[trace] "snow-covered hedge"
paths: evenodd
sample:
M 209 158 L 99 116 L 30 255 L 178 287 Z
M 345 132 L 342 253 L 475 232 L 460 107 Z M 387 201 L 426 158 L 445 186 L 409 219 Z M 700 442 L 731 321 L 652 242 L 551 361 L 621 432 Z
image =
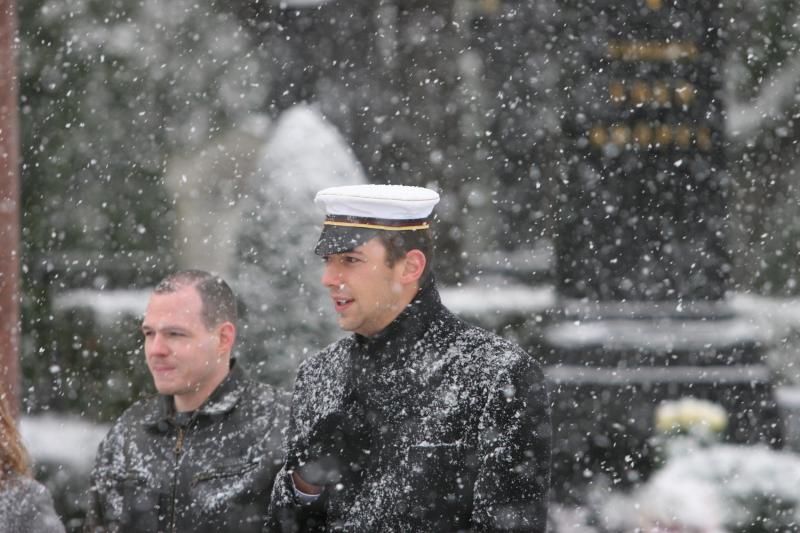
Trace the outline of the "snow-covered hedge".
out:
M 744 533 L 794 531 L 800 530 L 800 455 L 773 450 L 763 446 L 741 446 L 720 444 L 702 449 L 684 456 L 671 458 L 664 468 L 657 472 L 634 496 L 639 508 L 639 519 L 646 530 L 677 528 L 683 531 L 694 529 L 705 532 L 724 531 Z
M 693 398 L 684 398 L 677 401 L 663 402 L 656 411 L 656 448 L 662 452 L 663 466 L 643 484 L 629 494 L 610 491 L 599 497 L 593 518 L 607 531 L 643 531 L 650 532 L 677 531 L 691 533 L 771 533 L 787 531 L 800 531 L 800 455 L 759 445 L 749 446 L 718 443 L 718 437 L 725 428 L 728 414 L 718 404 Z

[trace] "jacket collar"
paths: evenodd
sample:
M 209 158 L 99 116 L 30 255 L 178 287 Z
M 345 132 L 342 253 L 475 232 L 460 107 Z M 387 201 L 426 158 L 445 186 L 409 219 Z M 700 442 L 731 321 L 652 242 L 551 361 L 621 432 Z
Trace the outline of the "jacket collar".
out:
M 211 418 L 223 416 L 233 410 L 238 402 L 245 387 L 244 371 L 237 363 L 235 358 L 231 358 L 229 373 L 200 407 L 193 413 L 192 420 L 202 416 Z M 174 397 L 170 395 L 158 395 L 156 408 L 148 413 L 143 421 L 145 425 L 163 432 L 167 431 L 170 426 L 175 425 L 175 414 Z
M 363 392 L 365 383 L 373 379 L 379 369 L 386 370 L 408 362 L 407 355 L 414 355 L 414 348 L 429 330 L 432 324 L 439 319 L 444 310 L 433 276 L 420 288 L 411 303 L 382 331 L 371 337 L 354 334 L 347 338 L 345 344 L 327 360 L 325 365 L 329 370 L 326 382 L 330 384 L 326 391 L 326 401 L 314 406 L 315 415 L 321 418 L 340 412 L 354 404 Z
M 364 356 L 375 362 L 387 358 L 393 358 L 408 353 L 429 328 L 443 307 L 432 275 L 425 284 L 421 286 L 414 298 L 406 307 L 385 329 L 373 336 L 367 337 L 358 334 L 354 334 L 356 345 Z

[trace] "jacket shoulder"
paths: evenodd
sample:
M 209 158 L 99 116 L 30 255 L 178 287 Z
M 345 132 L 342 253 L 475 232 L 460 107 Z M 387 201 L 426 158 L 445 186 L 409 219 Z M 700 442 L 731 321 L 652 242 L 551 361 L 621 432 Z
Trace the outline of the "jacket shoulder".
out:
M 347 337 L 330 345 L 304 361 L 298 371 L 294 386 L 291 408 L 292 419 L 296 421 L 308 421 L 317 419 L 331 413 L 339 408 L 341 399 L 346 395 L 350 381 L 348 377 L 350 373 L 350 351 L 355 342 L 351 337 Z
M 144 421 L 152 417 L 158 411 L 159 407 L 158 403 L 160 398 L 158 395 L 153 394 L 137 401 L 124 410 L 120 416 L 113 422 L 107 434 L 106 439 L 115 434 L 126 433 L 139 428 Z
M 291 401 L 291 393 L 283 389 L 265 383 L 247 378 L 243 382 L 245 386 L 241 399 L 239 408 L 246 410 L 250 416 L 261 417 L 265 417 L 271 420 L 271 423 L 281 423 L 276 421 L 284 420 L 288 415 L 288 412 Z
M 126 440 L 132 439 L 141 431 L 143 431 L 143 425 L 145 421 L 152 418 L 158 409 L 159 395 L 153 394 L 137 401 L 123 411 L 111 425 L 106 435 L 100 443 L 98 457 L 103 453 L 109 453 L 123 448 Z
M 304 360 L 300 365 L 298 371 L 298 379 L 302 376 L 313 374 L 320 374 L 337 370 L 340 366 L 344 365 L 346 356 L 353 346 L 354 341 L 352 337 L 345 337 L 330 344 L 318 352 Z
M 529 371 L 542 377 L 542 372 L 539 362 L 521 347 L 515 343 L 477 326 L 469 325 L 455 341 L 457 349 L 464 352 L 484 373 L 495 374 L 504 371 Z

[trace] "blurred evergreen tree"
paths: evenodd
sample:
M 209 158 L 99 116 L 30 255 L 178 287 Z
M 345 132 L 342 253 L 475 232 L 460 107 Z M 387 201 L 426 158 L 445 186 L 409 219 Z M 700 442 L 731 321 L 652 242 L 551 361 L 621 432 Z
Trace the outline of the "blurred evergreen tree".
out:
M 172 199 L 163 185 L 163 171 L 170 156 L 200 145 L 263 105 L 268 85 L 257 50 L 231 14 L 186 0 L 31 0 L 20 4 L 20 96 L 22 133 L 23 283 L 24 384 L 40 392 L 50 386 L 53 405 L 75 403 L 62 398 L 73 387 L 80 392 L 96 387 L 101 368 L 113 376 L 112 360 L 125 372 L 130 364 L 127 357 L 108 357 L 135 351 L 139 339 L 109 338 L 96 329 L 83 330 L 68 316 L 56 316 L 51 306 L 54 294 L 75 286 L 102 289 L 148 286 L 176 265 L 173 234 L 176 222 Z M 75 362 L 68 355 L 75 343 L 96 346 Z M 115 410 L 79 408 L 106 419 L 123 406 L 115 403 Z M 51 369 L 65 369 L 70 361 L 69 378 Z M 105 387 L 107 392 L 115 388 L 112 379 Z M 97 398 L 114 397 L 98 390 Z

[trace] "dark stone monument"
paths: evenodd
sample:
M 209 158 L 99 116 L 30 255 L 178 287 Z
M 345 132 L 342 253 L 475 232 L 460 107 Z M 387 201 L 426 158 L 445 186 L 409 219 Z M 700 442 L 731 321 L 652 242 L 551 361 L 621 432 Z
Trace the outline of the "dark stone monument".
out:
M 564 4 L 563 62 L 569 74 L 564 77 L 570 103 L 563 127 L 569 144 L 569 170 L 556 240 L 558 291 L 562 301 L 557 320 L 544 332 L 550 351 L 547 372 L 554 385 L 555 450 L 554 465 L 557 493 L 564 499 L 571 495 L 569 480 L 588 480 L 602 471 L 615 482 L 631 482 L 648 473 L 654 459 L 647 440 L 654 427 L 653 410 L 661 400 L 689 396 L 709 399 L 723 405 L 730 415 L 726 438 L 736 442 L 765 441 L 777 446 L 780 438 L 768 370 L 762 361 L 765 345 L 757 330 L 733 313 L 724 300 L 731 270 L 726 239 L 726 212 L 730 182 L 725 170 L 722 103 L 720 99 L 724 27 L 717 1 L 671 2 L 659 0 L 573 0 Z
M 559 233 L 559 291 L 567 297 L 603 301 L 643 301 L 718 300 L 723 297 L 730 268 L 724 234 L 729 181 L 726 175 L 722 139 L 723 118 L 720 97 L 722 58 L 717 4 L 704 1 L 681 7 L 657 0 L 628 0 L 619 2 L 578 2 L 574 32 L 579 38 L 579 50 L 572 52 L 575 69 L 579 69 L 571 81 L 565 133 L 575 147 L 570 164 L 570 178 L 566 188 L 570 206 L 561 215 Z

